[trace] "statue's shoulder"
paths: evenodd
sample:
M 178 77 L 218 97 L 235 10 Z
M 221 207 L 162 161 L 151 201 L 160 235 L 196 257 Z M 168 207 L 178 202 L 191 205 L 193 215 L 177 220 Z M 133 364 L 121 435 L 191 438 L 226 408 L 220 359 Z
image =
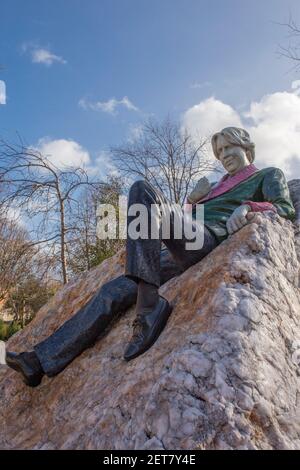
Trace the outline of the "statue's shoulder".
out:
M 276 167 L 266 167 L 268 168 L 264 168 L 260 170 L 259 169 L 259 173 L 263 176 L 267 175 L 271 177 L 272 175 L 276 176 L 277 175 L 282 175 L 284 174 L 282 170 L 280 168 Z

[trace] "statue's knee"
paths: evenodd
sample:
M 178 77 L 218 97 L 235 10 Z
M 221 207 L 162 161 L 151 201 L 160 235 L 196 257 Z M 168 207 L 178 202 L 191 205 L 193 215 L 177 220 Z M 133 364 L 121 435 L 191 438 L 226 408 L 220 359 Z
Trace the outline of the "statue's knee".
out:
M 144 191 L 147 184 L 148 183 L 144 180 L 138 180 L 133 183 L 130 189 L 130 193 L 134 193 L 134 194 L 143 192 Z
M 123 275 L 107 282 L 101 287 L 100 292 L 103 299 L 114 299 L 118 297 L 123 298 L 129 295 L 136 295 L 137 290 L 137 286 L 135 282 L 128 278 Z

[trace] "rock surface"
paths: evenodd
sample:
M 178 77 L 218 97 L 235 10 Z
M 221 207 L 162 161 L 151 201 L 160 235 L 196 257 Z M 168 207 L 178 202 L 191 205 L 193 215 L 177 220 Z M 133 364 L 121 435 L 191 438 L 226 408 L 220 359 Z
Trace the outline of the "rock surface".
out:
M 300 449 L 300 311 L 299 266 L 295 247 L 293 224 L 271 213 L 259 217 L 262 223 L 251 223 L 223 243 L 202 261 L 162 287 L 160 292 L 174 304 L 174 310 L 165 329 L 155 344 L 147 353 L 128 363 L 121 359 L 125 345 L 130 336 L 134 313 L 132 309 L 116 322 L 107 335 L 76 359 L 59 375 L 52 379 L 44 378 L 41 385 L 34 389 L 26 387 L 16 373 L 3 366 L 0 373 L 0 449 Z M 123 254 L 117 255 L 65 287 L 40 311 L 35 319 L 27 328 L 10 339 L 7 349 L 19 351 L 27 349 L 51 333 L 89 299 L 101 284 L 123 272 Z

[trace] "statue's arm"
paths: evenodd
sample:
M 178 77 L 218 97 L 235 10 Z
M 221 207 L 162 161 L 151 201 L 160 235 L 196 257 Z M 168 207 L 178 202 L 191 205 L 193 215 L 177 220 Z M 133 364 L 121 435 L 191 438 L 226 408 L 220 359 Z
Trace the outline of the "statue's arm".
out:
M 265 201 L 273 204 L 276 209 L 278 214 L 283 217 L 294 221 L 295 215 L 295 209 L 291 200 L 289 190 L 286 179 L 284 173 L 280 169 L 276 168 L 272 168 L 265 176 L 263 182 L 262 190 Z
M 245 204 L 249 206 L 251 212 L 257 212 L 270 211 L 277 212 L 277 210 L 275 206 L 272 203 L 268 202 L 259 202 L 249 201 L 247 200 L 242 202 Z
M 229 235 L 235 232 L 244 226 L 249 221 L 253 218 L 255 212 L 261 212 L 271 210 L 276 212 L 283 217 L 294 220 L 295 216 L 295 210 L 292 203 L 284 174 L 280 169 L 272 168 L 266 174 L 264 178 L 262 187 L 263 201 L 258 202 L 250 201 L 243 201 L 242 205 L 236 208 L 228 220 L 226 224 Z

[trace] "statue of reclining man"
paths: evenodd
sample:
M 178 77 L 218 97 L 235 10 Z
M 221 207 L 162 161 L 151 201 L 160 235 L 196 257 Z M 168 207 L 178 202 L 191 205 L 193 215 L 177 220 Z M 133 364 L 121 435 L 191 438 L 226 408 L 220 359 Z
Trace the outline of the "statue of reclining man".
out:
M 89 302 L 47 339 L 34 346 L 34 351 L 18 353 L 6 352 L 6 364 L 21 374 L 25 383 L 33 387 L 39 385 L 44 374 L 51 377 L 63 370 L 72 360 L 93 343 L 115 317 L 136 303 L 136 316 L 133 326 L 133 335 L 125 350 L 124 359 L 128 361 L 147 351 L 154 343 L 162 331 L 171 312 L 171 307 L 166 299 L 158 295 L 159 286 L 198 262 L 231 234 L 240 229 L 254 217 L 256 212 L 269 210 L 277 212 L 280 216 L 293 220 L 295 213 L 284 174 L 281 170 L 273 167 L 259 170 L 253 164 L 255 155 L 254 146 L 246 130 L 229 126 L 212 137 L 212 145 L 214 154 L 221 162 L 227 173 L 217 184 L 212 185 L 205 177 L 200 180 L 188 198 L 188 202 L 193 204 L 193 228 L 196 234 L 201 229 L 204 236 L 203 245 L 200 249 L 188 249 L 186 245 L 187 240 L 184 235 L 180 240 L 174 236 L 175 224 L 172 218 L 170 237 L 163 238 L 161 229 L 156 239 L 133 239 L 127 236 L 126 267 L 125 274 L 103 285 Z M 132 185 L 129 195 L 128 207 L 136 203 L 145 205 L 149 218 L 152 204 L 173 208 L 169 201 L 146 181 L 137 181 Z M 204 206 L 204 225 L 200 225 L 195 215 L 198 202 Z M 160 230 L 166 212 L 159 210 L 156 221 Z M 168 248 L 161 251 L 161 241 Z M 128 216 L 128 227 L 133 217 Z M 179 210 L 179 217 L 183 218 L 183 212 Z

